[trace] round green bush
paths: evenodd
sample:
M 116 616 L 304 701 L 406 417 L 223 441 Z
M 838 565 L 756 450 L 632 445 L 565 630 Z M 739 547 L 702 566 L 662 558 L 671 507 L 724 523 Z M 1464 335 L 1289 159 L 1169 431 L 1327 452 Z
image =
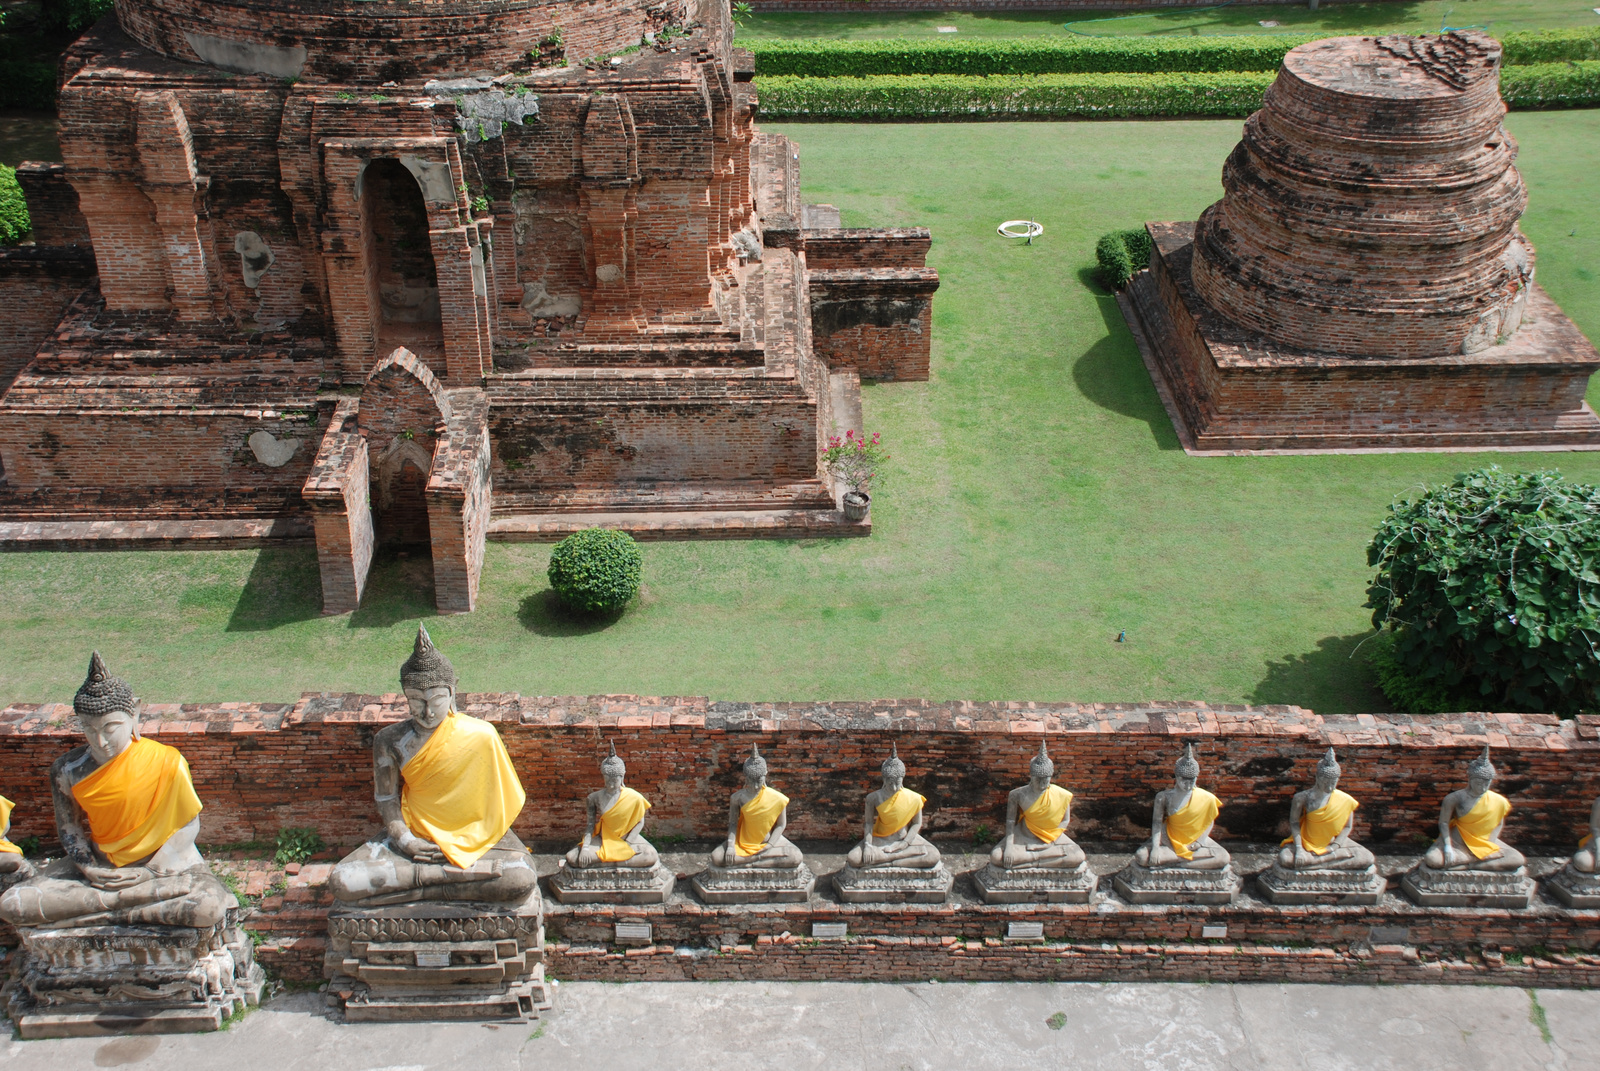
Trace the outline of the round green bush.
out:
M 564 539 L 553 551 L 548 570 L 549 581 L 565 606 L 578 612 L 599 615 L 619 612 L 638 592 L 641 580 L 642 556 L 635 539 L 625 532 L 594 528 L 578 532 Z
M 31 231 L 31 223 L 26 204 L 14 168 L 0 164 L 0 245 L 12 245 L 22 240 Z

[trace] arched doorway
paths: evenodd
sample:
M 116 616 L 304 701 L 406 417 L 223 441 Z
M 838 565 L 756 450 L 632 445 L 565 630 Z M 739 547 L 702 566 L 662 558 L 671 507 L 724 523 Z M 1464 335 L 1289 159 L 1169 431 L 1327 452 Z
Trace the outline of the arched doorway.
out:
M 408 348 L 440 376 L 445 372 L 442 322 L 437 274 L 430 238 L 426 205 L 417 179 L 397 160 L 385 158 L 372 161 L 365 169 L 361 182 L 361 205 L 365 243 L 377 313 L 377 353 L 387 353 L 400 346 Z
M 400 548 L 429 547 L 431 543 L 425 491 L 432 460 L 430 452 L 411 440 L 396 438 L 373 464 L 376 479 L 372 486 L 372 503 L 375 541 L 377 545 Z

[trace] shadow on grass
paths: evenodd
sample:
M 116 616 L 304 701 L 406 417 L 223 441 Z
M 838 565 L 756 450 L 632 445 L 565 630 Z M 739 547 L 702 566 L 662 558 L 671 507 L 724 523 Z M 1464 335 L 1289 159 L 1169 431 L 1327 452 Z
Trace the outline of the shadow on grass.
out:
M 229 632 L 266 631 L 288 624 L 319 617 L 321 613 L 321 584 L 316 550 L 312 547 L 264 548 L 259 551 L 243 589 L 239 594 L 225 629 Z
M 1101 408 L 1146 422 L 1159 449 L 1165 451 L 1181 449 L 1171 421 L 1152 384 L 1114 296 L 1107 293 L 1094 274 L 1094 268 L 1086 267 L 1080 271 L 1080 279 L 1093 294 L 1108 332 L 1073 363 L 1072 371 L 1075 383 L 1084 396 Z
M 359 608 L 350 615 L 349 628 L 386 628 L 405 621 L 438 617 L 435 601 L 433 566 L 428 547 L 408 549 L 381 548 L 375 554 Z
M 1251 702 L 1258 704 L 1287 704 L 1309 708 L 1321 714 L 1344 714 L 1381 712 L 1392 706 L 1378 688 L 1375 676 L 1360 645 L 1374 634 L 1369 631 L 1353 635 L 1327 637 L 1317 642 L 1315 651 L 1268 662 L 1266 675 L 1250 695 Z
M 548 588 L 532 593 L 523 598 L 519 606 L 517 617 L 524 628 L 541 636 L 564 637 L 587 635 L 603 631 L 620 621 L 627 608 L 615 614 L 598 616 L 577 614 L 565 607 L 553 589 Z

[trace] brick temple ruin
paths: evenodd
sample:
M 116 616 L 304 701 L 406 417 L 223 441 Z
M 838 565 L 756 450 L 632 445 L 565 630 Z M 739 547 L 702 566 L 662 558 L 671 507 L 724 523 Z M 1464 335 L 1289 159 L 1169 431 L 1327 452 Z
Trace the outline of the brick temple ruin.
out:
M 472 609 L 486 540 L 544 540 L 597 524 L 655 537 L 854 535 L 871 526 L 846 520 L 820 458 L 829 435 L 861 427 L 859 379 L 927 379 L 935 271 L 925 266 L 926 229 L 841 229 L 836 209 L 801 204 L 796 146 L 757 129 L 750 55 L 734 48 L 728 0 L 460 0 L 374 3 L 361 0 L 117 0 L 116 9 L 67 52 L 59 98 L 62 163 L 20 167 L 37 244 L 0 252 L 0 295 L 17 330 L 0 342 L 0 537 L 15 547 L 236 546 L 315 538 L 327 613 L 356 608 L 376 545 L 429 544 L 440 611 Z
M 1155 248 L 1148 271 L 1137 276 L 1122 305 L 1183 446 L 1192 453 L 1470 448 L 1600 449 L 1600 421 L 1583 399 L 1600 355 L 1534 280 L 1534 249 L 1516 228 L 1528 195 L 1514 164 L 1517 145 L 1501 124 L 1506 109 L 1498 91 L 1501 46 L 1486 35 L 1468 31 L 1432 37 L 1351 37 L 1318 41 L 1292 49 L 1222 172 L 1226 194 L 1194 223 L 1148 223 Z

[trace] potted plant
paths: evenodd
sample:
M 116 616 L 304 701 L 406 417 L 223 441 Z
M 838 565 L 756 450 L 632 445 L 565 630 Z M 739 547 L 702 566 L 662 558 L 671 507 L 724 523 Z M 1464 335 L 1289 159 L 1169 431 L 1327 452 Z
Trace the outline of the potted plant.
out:
M 842 499 L 843 507 L 847 520 L 857 522 L 864 520 L 870 505 L 869 489 L 874 479 L 878 477 L 880 466 L 891 457 L 882 447 L 880 433 L 867 435 L 848 430 L 843 437 L 831 436 L 823 456 L 823 462 L 832 476 L 847 487 Z

